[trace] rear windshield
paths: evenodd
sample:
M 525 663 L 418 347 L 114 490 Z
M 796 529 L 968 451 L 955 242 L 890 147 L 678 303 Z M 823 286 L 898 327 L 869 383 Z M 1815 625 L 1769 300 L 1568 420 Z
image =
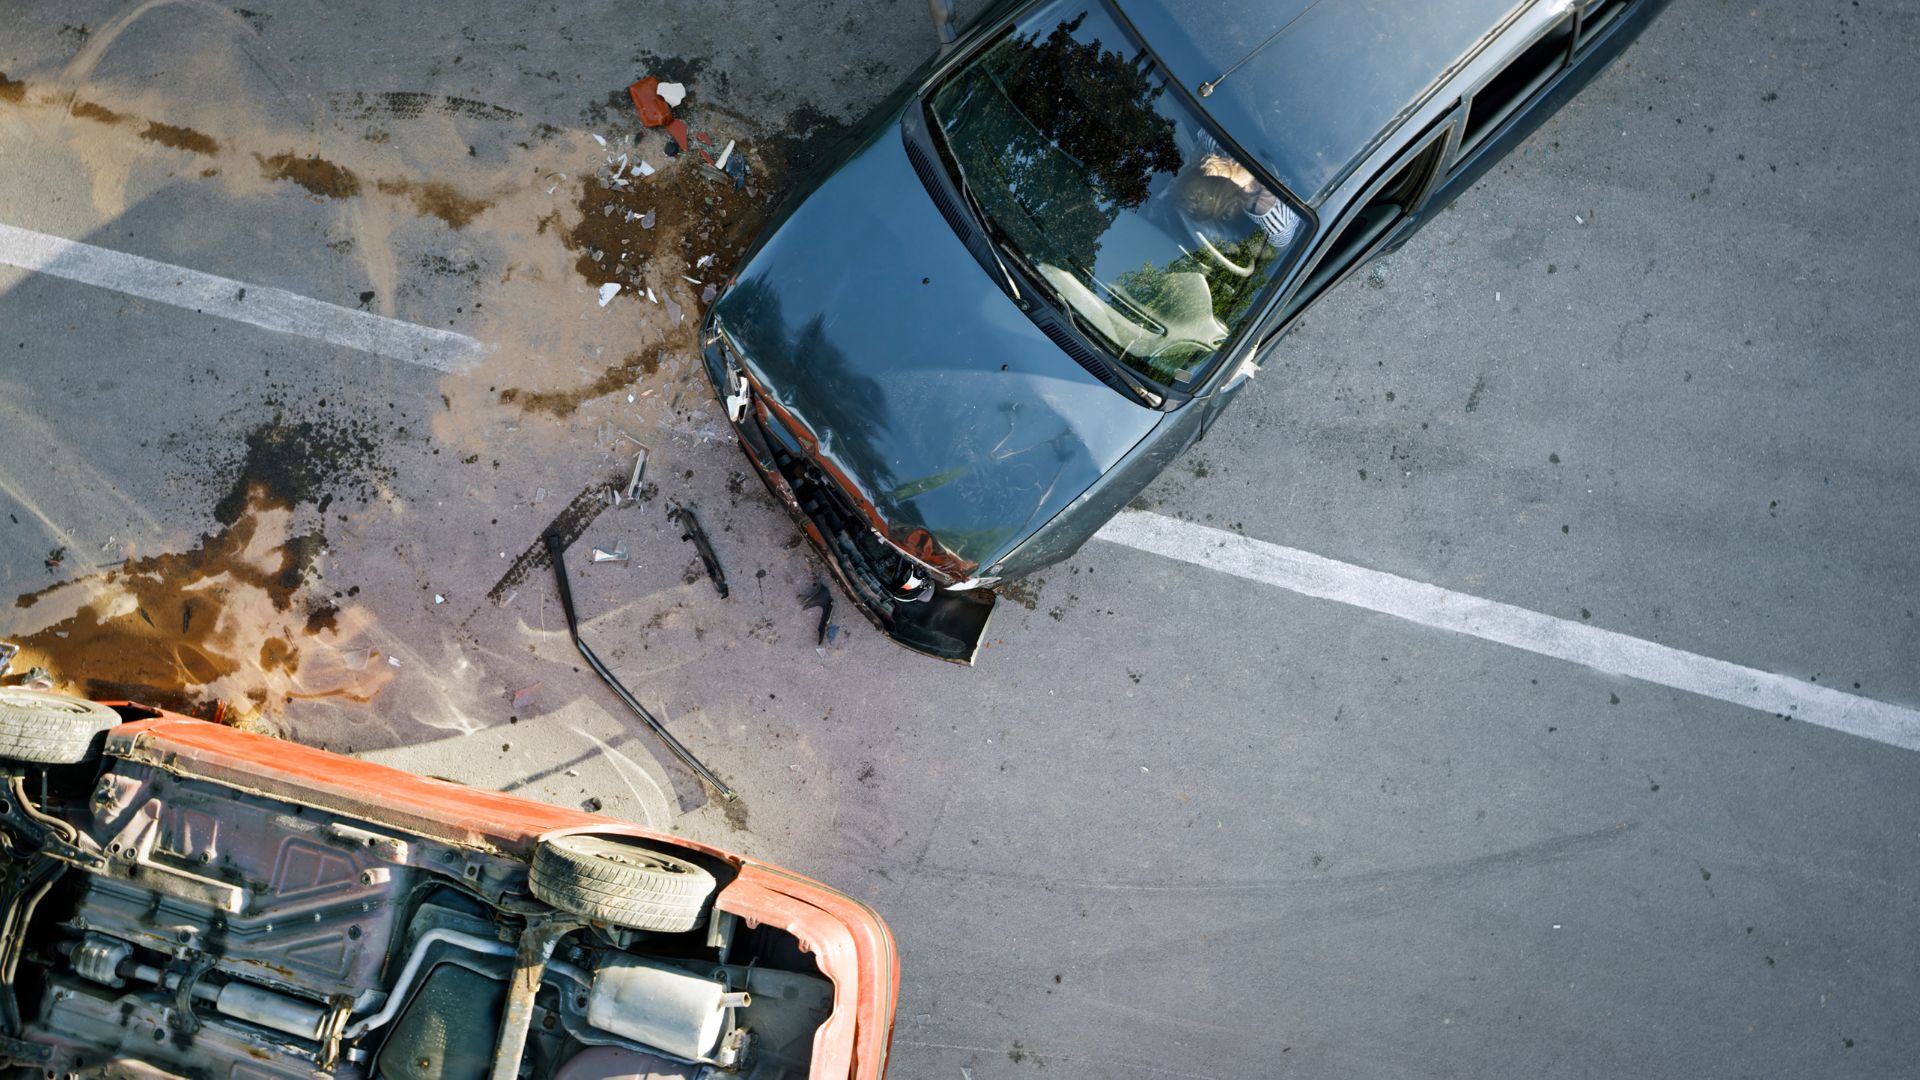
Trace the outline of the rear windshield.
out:
M 1198 377 L 1249 316 L 1307 233 L 1302 213 L 1288 194 L 1268 186 L 1219 142 L 1145 50 L 1104 6 L 1073 0 L 1041 6 L 935 90 L 928 107 L 951 156 L 1001 245 L 1088 336 L 1131 369 L 1163 385 L 1183 385 Z

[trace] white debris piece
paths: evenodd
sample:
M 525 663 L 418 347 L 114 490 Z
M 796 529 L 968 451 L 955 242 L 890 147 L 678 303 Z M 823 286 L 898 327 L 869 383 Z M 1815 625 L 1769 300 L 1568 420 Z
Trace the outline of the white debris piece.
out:
M 736 144 L 734 140 L 729 141 L 715 162 L 714 167 L 719 170 L 724 171 L 727 163 L 734 149 Z
M 443 604 L 447 601 L 443 594 L 435 594 L 434 602 L 437 605 Z
M 670 108 L 677 107 L 681 104 L 685 97 L 686 92 L 684 84 L 675 82 L 657 84 L 657 92 Z
M 657 297 L 649 285 L 646 290 L 646 294 L 650 302 L 657 303 L 659 302 Z
M 389 655 L 387 658 L 388 665 L 395 668 L 401 667 L 401 662 L 398 657 Z
M 607 143 L 606 139 L 602 136 L 596 133 L 592 133 L 592 137 L 600 146 L 605 147 Z
M 710 254 L 701 257 L 696 263 L 696 268 L 703 268 L 711 264 L 714 260 L 714 256 Z
M 617 283 L 608 283 L 600 286 L 598 297 L 599 306 L 606 307 L 610 302 L 621 290 L 621 285 Z
M 634 172 L 643 177 L 652 175 L 656 171 L 646 160 L 642 160 L 634 168 Z

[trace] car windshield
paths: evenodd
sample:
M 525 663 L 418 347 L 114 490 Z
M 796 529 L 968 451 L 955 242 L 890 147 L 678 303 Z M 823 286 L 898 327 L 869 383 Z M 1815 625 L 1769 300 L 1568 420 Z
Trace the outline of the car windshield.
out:
M 1041 6 L 946 81 L 931 95 L 929 112 L 1002 248 L 1038 280 L 1087 335 L 1134 371 L 1166 386 L 1191 383 L 1239 328 L 1306 232 L 1300 210 L 1224 149 L 1149 55 L 1105 7 L 1074 0 Z

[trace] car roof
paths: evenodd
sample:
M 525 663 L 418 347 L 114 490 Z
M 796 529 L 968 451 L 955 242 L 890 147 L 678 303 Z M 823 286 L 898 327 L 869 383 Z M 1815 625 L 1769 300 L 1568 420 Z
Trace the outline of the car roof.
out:
M 1397 118 L 1421 102 L 1516 14 L 1536 0 L 1116 0 L 1125 15 L 1177 80 L 1196 95 L 1208 80 L 1221 81 L 1200 103 L 1222 128 L 1294 193 L 1317 204 L 1352 163 L 1368 151 Z

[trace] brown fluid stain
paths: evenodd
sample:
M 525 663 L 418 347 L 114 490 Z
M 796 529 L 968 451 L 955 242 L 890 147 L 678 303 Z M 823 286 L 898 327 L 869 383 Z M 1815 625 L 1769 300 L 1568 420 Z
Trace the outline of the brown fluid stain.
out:
M 315 155 L 300 157 L 288 151 L 270 156 L 254 155 L 261 168 L 262 175 L 270 180 L 290 180 L 314 194 L 335 199 L 345 199 L 359 195 L 361 191 L 360 180 L 354 172 Z
M 104 124 L 113 125 L 122 124 L 131 118 L 125 114 L 113 111 L 92 101 L 76 101 L 69 110 L 70 115 Z
M 382 179 L 376 185 L 381 192 L 405 197 L 419 215 L 436 217 L 454 229 L 462 229 L 493 205 L 491 200 L 466 196 L 446 183 Z
M 26 83 L 10 79 L 5 73 L 0 73 L 0 101 L 4 101 L 17 104 L 23 101 L 27 87 Z
M 562 234 L 566 245 L 578 255 L 573 267 L 582 279 L 596 286 L 613 280 L 631 288 L 638 276 L 618 272 L 623 262 L 630 272 L 641 261 L 673 255 L 681 266 L 695 266 L 702 257 L 712 256 L 711 266 L 720 274 L 730 273 L 764 219 L 764 209 L 750 189 L 734 190 L 730 181 L 717 178 L 696 164 L 694 151 L 689 151 L 652 177 L 626 187 L 611 187 L 596 178 L 586 179 L 575 202 L 580 221 Z M 655 215 L 654 228 L 646 229 L 638 218 L 651 210 Z
M 190 128 L 173 125 L 157 121 L 149 121 L 146 128 L 139 134 L 141 138 L 162 145 L 206 156 L 216 156 L 220 149 L 219 143 L 211 137 Z
M 713 417 L 696 415 L 712 398 L 697 358 L 702 286 L 721 284 L 771 206 L 775 141 L 755 139 L 746 123 L 708 102 L 696 114 L 714 137 L 711 154 L 735 136 L 753 171 L 744 192 L 701 168 L 698 151 L 667 159 L 659 131 L 640 131 L 631 115 L 600 120 L 612 145 L 601 147 L 585 132 L 529 125 L 508 111 L 405 100 L 363 116 L 329 106 L 330 124 L 278 118 L 273 102 L 247 90 L 253 77 L 229 40 L 210 34 L 169 67 L 215 72 L 230 94 L 168 95 L 162 82 L 112 82 L 76 69 L 52 99 L 43 87 L 20 87 L 22 99 L 57 113 L 61 122 L 41 128 L 92 177 L 94 209 L 105 219 L 164 183 L 217 183 L 234 199 L 270 196 L 289 182 L 334 204 L 336 249 L 358 263 L 366 281 L 352 292 L 380 314 L 420 321 L 454 319 L 454 312 L 405 311 L 407 279 L 424 236 L 431 252 L 456 231 L 468 255 L 445 254 L 480 267 L 457 322 L 443 324 L 493 346 L 480 367 L 441 380 L 447 407 L 430 421 L 436 444 L 472 454 L 511 435 L 527 454 L 577 450 L 577 424 L 609 421 L 644 438 L 649 427 L 705 432 Z M 592 179 L 620 151 L 658 170 L 621 188 Z M 183 147 L 138 136 L 160 125 L 201 136 L 213 143 Z M 595 293 L 607 281 L 621 282 L 624 292 L 603 309 Z M 203 168 L 183 169 L 170 153 L 183 149 L 200 154 Z M 646 300 L 647 288 L 682 311 L 680 325 L 671 327 L 665 304 Z M 606 273 L 584 253 L 590 245 L 602 250 Z M 656 227 L 644 231 L 636 218 L 652 209 Z M 476 137 L 475 124 L 491 126 L 485 139 Z
M 543 413 L 558 418 L 570 416 L 585 402 L 629 387 L 644 377 L 657 373 L 659 369 L 658 356 L 635 353 L 619 364 L 608 368 L 589 384 L 572 389 L 549 391 L 533 391 L 511 388 L 500 391 L 499 400 L 504 404 L 512 404 L 529 411 Z
M 330 609 L 318 620 L 297 601 L 320 549 L 316 534 L 292 534 L 293 512 L 255 487 L 245 509 L 232 524 L 205 535 L 187 550 L 132 557 L 120 566 L 18 598 L 8 638 L 21 646 L 15 670 L 37 665 L 50 669 L 69 691 L 97 699 L 124 698 L 206 716 L 217 701 L 240 719 L 272 712 L 289 699 L 331 697 L 368 701 L 392 676 L 362 642 L 373 621 L 364 608 Z

